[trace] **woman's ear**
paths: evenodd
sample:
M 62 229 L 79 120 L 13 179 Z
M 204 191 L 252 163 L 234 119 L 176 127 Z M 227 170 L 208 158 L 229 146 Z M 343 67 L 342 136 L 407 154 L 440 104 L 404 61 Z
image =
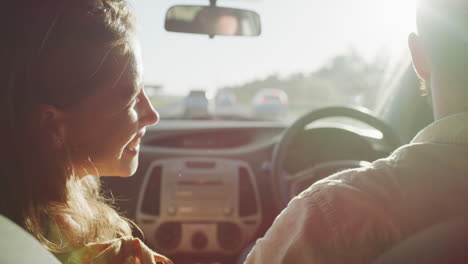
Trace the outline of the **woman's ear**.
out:
M 64 115 L 63 111 L 54 106 L 45 104 L 39 106 L 38 110 L 38 124 L 40 129 L 43 133 L 44 138 L 47 144 L 53 147 L 53 149 L 62 149 L 64 145 L 65 134 L 64 131 L 65 131 L 64 126 L 65 126 L 64 119 Z
M 426 82 L 430 82 L 431 72 L 431 67 L 426 51 L 423 46 L 421 42 L 420 37 L 415 33 L 411 33 L 408 38 L 408 43 L 409 47 L 412 57 L 414 69 L 421 79 L 422 79 Z

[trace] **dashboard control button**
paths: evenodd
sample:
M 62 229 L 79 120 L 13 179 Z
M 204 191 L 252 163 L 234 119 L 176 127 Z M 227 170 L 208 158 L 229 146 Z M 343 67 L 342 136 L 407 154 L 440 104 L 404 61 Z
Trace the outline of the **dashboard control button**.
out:
M 175 215 L 177 212 L 177 208 L 174 206 L 169 206 L 167 210 L 168 214 L 171 215 Z
M 223 208 L 225 209 L 223 210 L 225 215 L 228 216 L 232 214 L 233 212 L 233 211 L 232 207 L 225 207 L 227 208 Z
M 157 249 L 164 251 L 165 250 L 169 251 L 174 250 L 179 246 L 182 236 L 182 228 L 180 223 L 164 223 L 157 229 L 154 235 L 155 237 L 156 245 Z

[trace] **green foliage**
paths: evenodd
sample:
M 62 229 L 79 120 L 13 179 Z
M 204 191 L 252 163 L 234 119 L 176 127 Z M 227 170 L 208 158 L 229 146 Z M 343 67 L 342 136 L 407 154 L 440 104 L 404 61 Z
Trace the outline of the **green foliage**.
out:
M 368 62 L 354 50 L 350 50 L 347 54 L 339 55 L 334 57 L 322 67 L 315 71 L 307 74 L 303 73 L 299 73 L 293 74 L 285 78 L 280 78 L 277 74 L 273 74 L 263 79 L 250 81 L 242 85 L 222 87 L 217 92 L 229 92 L 235 94 L 239 103 L 244 104 L 250 104 L 256 93 L 265 88 L 283 89 L 288 95 L 291 107 L 303 105 L 321 107 L 329 105 L 358 105 L 373 109 L 376 101 L 376 97 L 383 80 L 384 72 L 387 66 L 385 56 L 381 56 L 372 62 Z

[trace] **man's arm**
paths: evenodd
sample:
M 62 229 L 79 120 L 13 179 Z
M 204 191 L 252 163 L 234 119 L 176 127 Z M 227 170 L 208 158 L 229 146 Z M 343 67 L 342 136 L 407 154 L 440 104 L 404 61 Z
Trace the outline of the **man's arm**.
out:
M 263 238 L 258 240 L 255 246 L 247 258 L 246 264 L 271 263 L 324 263 L 323 254 L 323 250 L 332 250 L 336 242 L 337 238 L 332 229 L 328 227 L 323 213 L 320 208 L 314 200 L 313 190 L 308 191 L 293 199 L 285 210 L 277 217 L 272 226 L 267 232 Z
M 292 201 L 288 206 L 277 218 L 264 238 L 258 240 L 254 248 L 247 258 L 246 264 L 279 263 L 309 263 L 313 264 L 324 263 L 368 263 L 399 239 L 400 234 L 394 223 L 394 217 L 385 209 L 385 205 L 361 189 L 350 185 L 339 179 L 348 177 L 352 177 L 366 172 L 349 171 L 314 185 Z

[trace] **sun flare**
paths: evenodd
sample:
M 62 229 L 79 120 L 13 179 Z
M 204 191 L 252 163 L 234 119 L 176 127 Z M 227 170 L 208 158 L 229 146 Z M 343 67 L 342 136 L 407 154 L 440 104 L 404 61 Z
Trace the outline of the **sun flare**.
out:
M 407 36 L 412 32 L 416 31 L 416 0 L 360 0 L 361 6 L 356 8 L 356 13 L 352 18 L 356 20 L 351 22 L 353 26 L 354 41 L 353 43 L 356 47 L 360 47 L 364 53 L 373 54 L 380 51 L 384 51 L 393 57 L 399 55 L 406 50 Z

